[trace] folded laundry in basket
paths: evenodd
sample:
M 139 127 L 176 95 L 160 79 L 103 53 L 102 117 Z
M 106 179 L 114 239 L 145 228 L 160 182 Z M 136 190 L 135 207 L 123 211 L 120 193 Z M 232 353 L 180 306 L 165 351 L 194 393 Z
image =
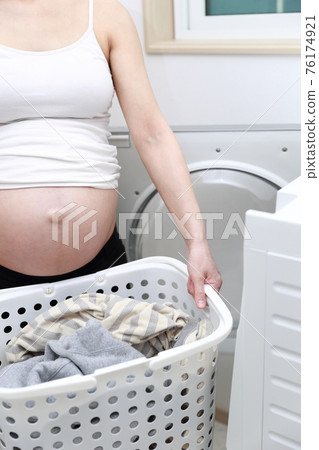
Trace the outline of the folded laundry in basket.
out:
M 6 349 L 6 355 L 8 363 L 22 361 L 43 354 L 46 343 L 50 340 L 55 340 L 64 335 L 72 335 L 78 328 L 83 327 L 89 319 L 94 318 L 101 321 L 102 326 L 110 332 L 113 337 L 132 345 L 146 357 L 152 357 L 161 351 L 166 350 L 174 346 L 184 326 L 190 322 L 190 316 L 170 303 L 152 303 L 129 298 L 125 298 L 112 294 L 108 295 L 97 293 L 87 293 L 61 302 L 39 316 L 23 328 L 17 336 L 11 339 Z M 199 339 L 212 331 L 207 329 L 207 321 L 204 319 L 199 322 L 195 320 L 189 334 L 192 340 Z
M 21 362 L 10 364 L 0 370 L 0 386 L 8 388 L 21 387 L 37 384 L 74 375 L 85 375 L 90 374 L 99 369 L 138 358 L 143 357 L 141 353 L 136 350 L 130 345 L 113 338 L 109 331 L 105 330 L 100 322 L 95 319 L 90 319 L 85 326 L 79 329 L 71 336 L 62 336 L 57 340 L 47 341 L 45 348 L 44 355 L 37 356 Z

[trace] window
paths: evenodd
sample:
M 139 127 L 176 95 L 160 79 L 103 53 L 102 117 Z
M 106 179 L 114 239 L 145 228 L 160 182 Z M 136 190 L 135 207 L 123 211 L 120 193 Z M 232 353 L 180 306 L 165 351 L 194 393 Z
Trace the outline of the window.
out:
M 146 50 L 151 53 L 292 53 L 300 53 L 300 0 L 167 0 L 143 0 L 145 29 Z
M 218 15 L 241 14 L 256 14 L 279 13 L 295 13 L 301 11 L 301 0 L 264 0 L 260 1 L 252 0 L 244 0 L 240 1 L 236 0 L 206 0 L 205 4 L 206 8 L 206 15 Z
M 174 0 L 175 36 L 176 39 L 277 39 L 298 39 L 300 34 L 300 0 L 207 0 Z

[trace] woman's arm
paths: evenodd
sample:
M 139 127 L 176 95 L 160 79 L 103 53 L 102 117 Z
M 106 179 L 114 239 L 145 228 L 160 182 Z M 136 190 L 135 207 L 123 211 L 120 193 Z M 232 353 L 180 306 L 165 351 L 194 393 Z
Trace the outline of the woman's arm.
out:
M 110 64 L 116 92 L 132 138 L 142 160 L 152 180 L 168 209 L 172 213 L 178 218 L 177 225 L 182 233 L 186 243 L 189 275 L 188 290 L 194 297 L 198 307 L 205 307 L 205 301 L 204 282 L 210 284 L 218 291 L 222 283 L 220 274 L 211 256 L 205 234 L 205 229 L 203 221 L 198 219 L 199 207 L 192 187 L 188 169 L 181 150 L 174 135 L 163 116 L 157 104 L 145 69 L 142 51 L 135 27 L 128 13 L 118 2 L 114 2 L 114 11 L 110 33 Z M 186 218 L 185 214 L 191 215 L 182 227 L 179 222 Z

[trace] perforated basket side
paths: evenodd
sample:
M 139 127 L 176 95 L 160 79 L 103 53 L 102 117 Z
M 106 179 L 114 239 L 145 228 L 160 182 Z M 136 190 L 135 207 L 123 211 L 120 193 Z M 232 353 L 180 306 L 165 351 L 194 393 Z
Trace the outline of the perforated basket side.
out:
M 6 448 L 38 450 L 45 450 L 57 448 L 107 450 L 117 448 L 122 450 L 173 449 L 210 449 L 212 444 L 214 417 L 216 354 L 214 348 L 157 370 L 149 371 L 144 363 L 133 363 L 110 374 L 98 373 L 96 388 L 80 390 L 37 396 L 27 395 L 23 398 L 2 401 L 0 405 L 1 428 L 0 439 Z
M 212 444 L 214 417 L 215 378 L 217 343 L 206 338 L 205 350 L 201 349 L 202 344 L 183 355 L 186 346 L 160 353 L 170 355 L 171 363 L 165 365 L 161 357 L 157 364 L 152 365 L 154 358 L 147 360 L 145 358 L 98 371 L 93 376 L 83 377 L 73 385 L 70 380 L 58 380 L 63 384 L 53 389 L 51 383 L 17 390 L 0 389 L 0 443 L 4 448 L 42 450 L 51 448 L 108 450 L 115 448 L 128 450 L 167 449 L 210 449 Z M 70 296 L 75 296 L 83 292 L 112 292 L 125 297 L 129 296 L 150 301 L 171 302 L 195 318 L 207 318 L 204 312 L 196 308 L 192 297 L 188 294 L 186 284 L 187 276 L 181 263 L 176 268 L 170 258 L 149 258 L 150 261 L 139 261 L 92 275 L 49 285 L 33 286 L 8 292 L 0 300 L 0 313 L 3 317 L 2 343 L 17 333 L 23 324 L 31 320 L 39 313 Z M 2 352 L 1 360 L 5 363 Z

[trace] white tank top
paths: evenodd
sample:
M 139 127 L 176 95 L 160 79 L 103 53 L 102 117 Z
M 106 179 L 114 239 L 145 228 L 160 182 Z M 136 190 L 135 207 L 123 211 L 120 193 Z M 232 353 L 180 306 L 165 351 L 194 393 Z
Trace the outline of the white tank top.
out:
M 58 49 L 46 51 L 25 51 L 0 45 L 0 189 L 7 189 L 49 186 L 87 186 L 103 189 L 117 188 L 120 168 L 118 164 L 116 147 L 108 143 L 109 132 L 108 127 L 114 90 L 111 73 L 106 59 L 93 31 L 93 0 L 89 0 L 89 25 L 82 37 L 72 44 Z

